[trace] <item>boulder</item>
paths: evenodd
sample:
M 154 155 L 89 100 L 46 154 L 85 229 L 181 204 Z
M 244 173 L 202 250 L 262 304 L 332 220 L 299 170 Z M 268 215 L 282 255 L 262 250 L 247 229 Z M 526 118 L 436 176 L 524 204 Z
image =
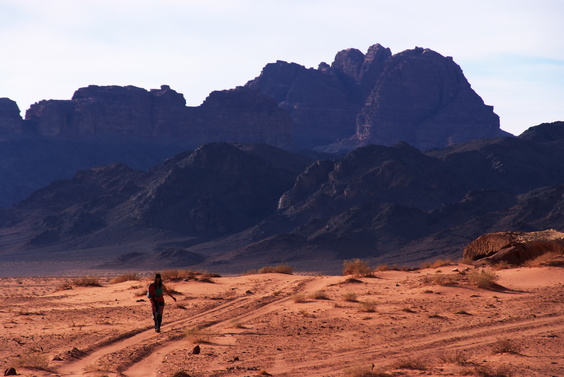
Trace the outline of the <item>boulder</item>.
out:
M 534 232 L 506 232 L 490 233 L 479 237 L 468 245 L 464 250 L 464 259 L 470 261 L 477 261 L 487 263 L 494 263 L 505 262 L 511 265 L 520 265 L 528 261 L 539 257 L 547 253 L 564 254 L 564 233 L 551 229 L 549 230 Z

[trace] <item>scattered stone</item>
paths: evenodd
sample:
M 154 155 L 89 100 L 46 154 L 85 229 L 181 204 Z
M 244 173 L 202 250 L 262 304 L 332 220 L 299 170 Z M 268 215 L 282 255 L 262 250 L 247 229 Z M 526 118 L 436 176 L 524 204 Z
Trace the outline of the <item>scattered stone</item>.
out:
M 200 352 L 201 350 L 199 345 L 196 345 L 193 349 L 192 354 L 200 354 Z
M 11 367 L 7 369 L 6 369 L 4 373 L 4 377 L 5 376 L 17 375 L 16 369 L 12 367 Z

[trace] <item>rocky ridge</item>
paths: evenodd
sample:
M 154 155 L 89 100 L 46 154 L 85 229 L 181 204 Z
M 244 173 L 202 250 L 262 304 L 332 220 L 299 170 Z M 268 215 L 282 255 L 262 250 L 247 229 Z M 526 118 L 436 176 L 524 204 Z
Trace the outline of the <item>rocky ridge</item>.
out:
M 14 207 L 0 211 L 0 253 L 11 258 L 21 256 L 50 259 L 62 252 L 65 257 L 84 258 L 84 252 L 108 266 L 146 265 L 157 252 L 166 255 L 166 265 L 195 265 L 201 268 L 233 272 L 275 263 L 289 263 L 300 268 L 330 271 L 347 259 L 365 258 L 378 263 L 409 264 L 436 257 L 459 259 L 466 245 L 483 234 L 502 231 L 525 232 L 564 228 L 564 172 L 561 164 L 564 139 L 547 141 L 544 131 L 554 136 L 564 125 L 560 122 L 530 132 L 538 141 L 516 138 L 501 138 L 470 143 L 425 153 L 406 144 L 362 147 L 340 158 L 316 161 L 266 145 L 211 143 L 190 152 L 184 152 L 147 171 L 140 171 L 118 164 L 81 171 L 73 179 L 54 182 Z M 535 153 L 534 158 L 521 158 L 522 153 Z
M 339 51 L 331 64 L 320 63 L 318 69 L 307 68 L 299 64 L 280 61 L 266 65 L 258 77 L 235 89 L 212 92 L 200 106 L 187 106 L 184 96 L 167 85 L 148 90 L 132 86 L 90 86 L 78 89 L 70 100 L 43 100 L 31 105 L 22 120 L 16 103 L 6 98 L 0 100 L 0 161 L 0 175 L 5 178 L 0 184 L 0 208 L 13 204 L 56 179 L 69 178 L 78 170 L 118 161 L 136 168 L 147 168 L 181 151 L 190 150 L 211 142 L 265 143 L 291 151 L 313 150 L 341 154 L 366 144 L 392 145 L 402 140 L 419 149 L 440 148 L 469 140 L 507 136 L 499 127 L 499 121 L 491 106 L 487 106 L 471 88 L 459 66 L 450 58 L 427 49 L 417 48 L 394 54 L 387 48 L 375 43 L 365 54 L 356 48 Z

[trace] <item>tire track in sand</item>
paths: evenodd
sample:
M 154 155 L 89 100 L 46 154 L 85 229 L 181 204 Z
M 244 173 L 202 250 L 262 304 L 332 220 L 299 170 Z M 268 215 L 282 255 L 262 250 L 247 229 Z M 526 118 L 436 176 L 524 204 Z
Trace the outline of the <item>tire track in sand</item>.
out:
M 259 297 L 249 296 L 239 297 L 221 305 L 216 306 L 187 318 L 169 322 L 166 327 L 171 329 L 158 334 L 154 333 L 152 326 L 138 332 L 131 332 L 112 341 L 102 343 L 102 345 L 91 351 L 84 357 L 61 366 L 57 370 L 59 375 L 68 377 L 83 376 L 90 371 L 95 372 L 114 372 L 109 374 L 124 376 L 155 376 L 159 358 L 178 347 L 178 343 L 184 339 L 185 328 L 201 326 L 206 328 L 225 321 L 233 321 L 237 316 L 246 314 L 261 307 L 287 299 L 290 294 L 280 297 L 265 295 Z M 304 281 L 287 282 L 284 287 L 293 293 L 299 289 L 311 278 Z

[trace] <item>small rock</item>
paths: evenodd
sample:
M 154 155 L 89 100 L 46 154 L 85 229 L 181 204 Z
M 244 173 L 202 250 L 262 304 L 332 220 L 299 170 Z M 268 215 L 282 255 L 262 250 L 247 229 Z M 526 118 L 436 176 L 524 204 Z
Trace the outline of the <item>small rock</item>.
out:
M 4 377 L 5 376 L 17 375 L 16 369 L 12 367 L 11 367 L 7 369 L 6 369 L 4 373 Z
M 192 354 L 200 354 L 200 352 L 201 350 L 199 345 L 196 345 L 193 349 Z

